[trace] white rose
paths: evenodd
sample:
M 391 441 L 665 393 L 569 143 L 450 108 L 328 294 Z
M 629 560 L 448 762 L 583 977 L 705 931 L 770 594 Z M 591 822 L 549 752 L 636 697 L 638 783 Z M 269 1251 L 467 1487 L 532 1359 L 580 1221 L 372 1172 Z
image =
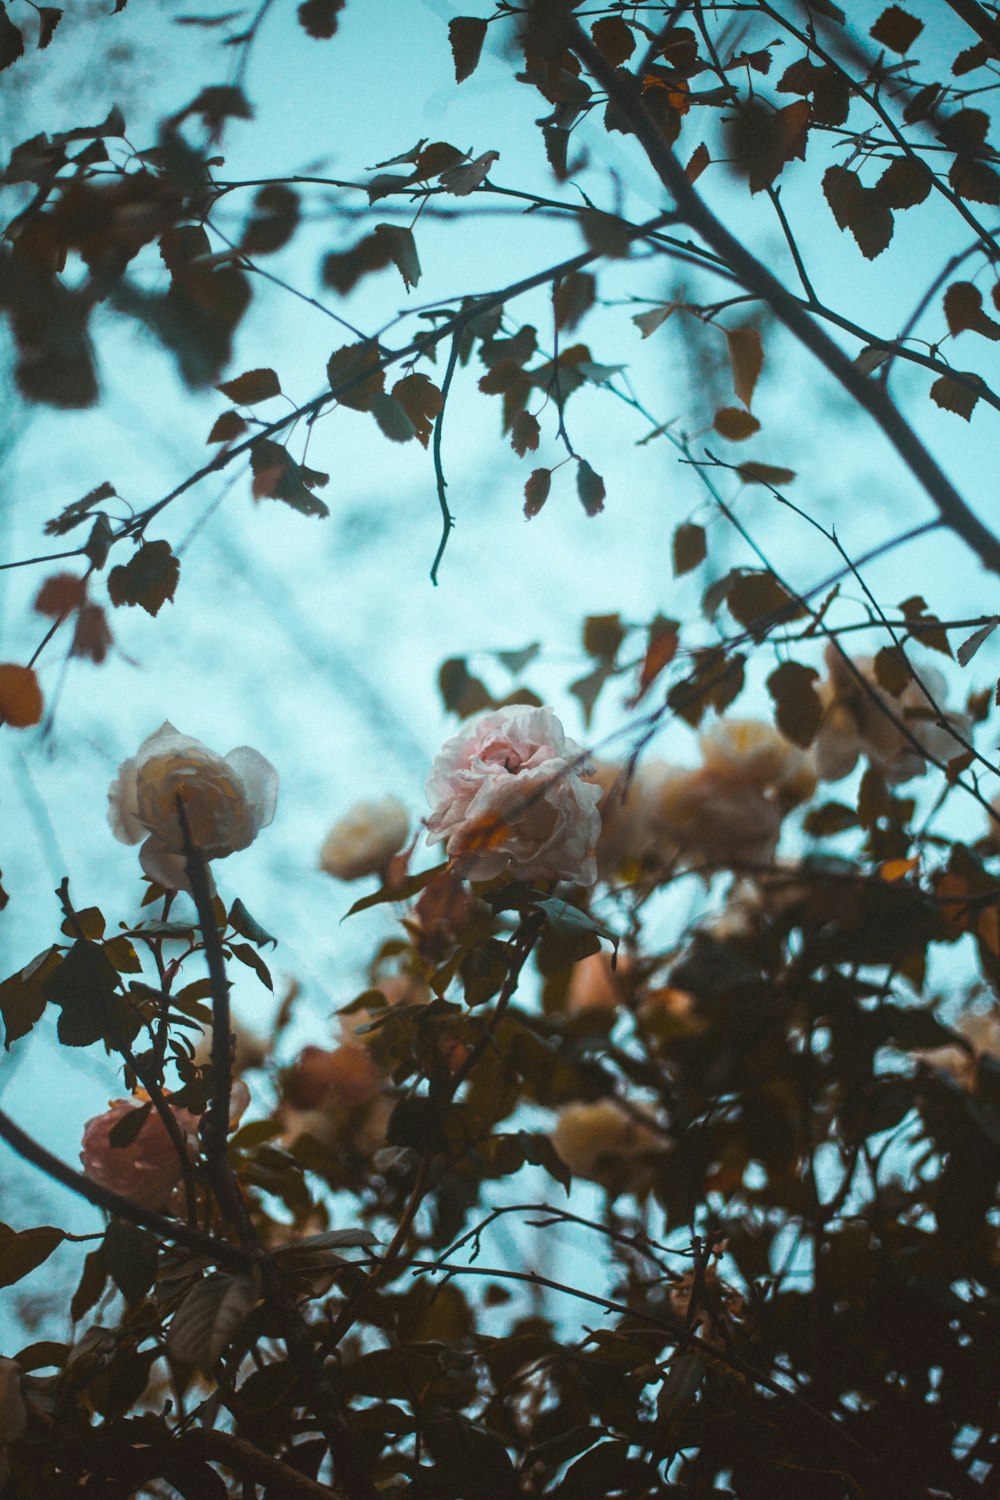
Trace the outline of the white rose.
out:
M 249 747 L 238 747 L 222 758 L 199 741 L 179 733 L 168 721 L 143 742 L 135 756 L 123 762 L 109 792 L 109 820 L 115 836 L 124 843 L 143 843 L 138 856 L 145 874 L 170 889 L 189 889 L 185 868 L 184 843 L 176 800 L 182 799 L 192 842 L 208 860 L 223 858 L 250 845 L 259 830 L 273 820 L 277 796 L 277 771 L 260 753 Z
M 393 856 L 403 847 L 408 833 L 409 821 L 406 809 L 397 798 L 390 796 L 378 802 L 364 802 L 356 804 L 332 827 L 320 851 L 319 860 L 320 868 L 338 880 L 349 881 L 384 872 Z

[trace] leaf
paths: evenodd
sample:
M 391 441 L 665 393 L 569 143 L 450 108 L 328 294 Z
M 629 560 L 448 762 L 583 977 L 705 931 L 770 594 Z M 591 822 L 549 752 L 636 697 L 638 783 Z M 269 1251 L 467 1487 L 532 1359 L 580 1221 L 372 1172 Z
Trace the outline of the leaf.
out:
M 240 899 L 235 899 L 228 914 L 229 925 L 237 932 L 259 947 L 269 944 L 276 946 L 277 940 L 262 927 L 250 913 Z
M 111 484 L 105 480 L 80 499 L 69 503 L 57 517 L 45 523 L 44 529 L 45 535 L 64 535 L 89 518 L 95 506 L 105 499 L 116 498 L 116 492 Z
M 540 428 L 537 418 L 524 409 L 515 414 L 511 427 L 511 446 L 520 458 L 528 451 L 537 451 L 540 439 Z
M 658 616 L 649 625 L 647 649 L 640 672 L 639 681 L 636 693 L 626 701 L 626 708 L 635 708 L 644 698 L 660 674 L 675 656 L 679 643 L 679 626 L 677 621 Z
M 126 565 L 115 566 L 108 575 L 107 584 L 109 596 L 115 606 L 140 606 L 153 617 L 157 615 L 164 602 L 173 600 L 179 578 L 180 564 L 166 540 L 143 543 Z
M 279 377 L 274 370 L 268 367 L 263 367 L 248 371 L 217 386 L 218 390 L 237 405 L 252 406 L 281 394 Z
M 761 334 L 757 329 L 747 327 L 725 331 L 732 370 L 735 395 L 749 409 L 756 384 L 762 368 L 763 351 Z
M 79 608 L 86 595 L 86 581 L 77 575 L 65 573 L 54 574 L 43 582 L 34 600 L 33 608 L 36 612 L 54 619 L 60 618 Z
M 591 28 L 591 35 L 595 44 L 611 66 L 616 68 L 627 61 L 634 51 L 636 44 L 635 37 L 631 29 L 621 16 L 605 16 L 595 22 Z
M 280 500 L 302 514 L 323 518 L 329 515 L 329 508 L 307 485 L 306 478 L 316 481 L 312 471 L 307 471 L 297 463 L 283 446 L 268 439 L 260 438 L 250 448 L 250 460 L 253 477 L 253 493 L 255 498 L 267 497 Z
M 78 1322 L 97 1303 L 103 1292 L 107 1279 L 103 1243 L 86 1256 L 79 1283 L 70 1303 L 70 1315 L 73 1322 Z
M 44 1262 L 66 1237 L 64 1231 L 52 1226 L 40 1226 L 19 1232 L 0 1222 L 0 1287 L 10 1286 L 21 1280 Z
M 586 460 L 580 459 L 578 463 L 576 480 L 579 499 L 587 515 L 592 517 L 603 511 L 606 492 L 603 478 L 595 472 Z
M 250 215 L 244 228 L 239 248 L 248 255 L 274 253 L 290 241 L 300 221 L 300 210 L 298 194 L 284 183 L 271 183 L 261 187 L 255 194 Z
M 933 174 L 923 161 L 915 156 L 900 156 L 892 159 L 874 188 L 892 208 L 901 210 L 917 205 L 926 200 L 933 184 Z
M 924 23 L 911 15 L 900 7 L 893 5 L 884 10 L 870 29 L 869 34 L 875 41 L 901 55 L 905 55 L 924 28 Z
M 716 411 L 713 422 L 714 430 L 728 441 L 737 442 L 746 440 L 760 430 L 760 422 L 748 411 L 732 407 L 723 407 Z
M 957 155 L 948 174 L 949 184 L 958 195 L 970 201 L 1000 206 L 1000 177 L 994 169 L 983 162 L 963 155 Z
M 36 674 L 32 668 L 11 663 L 0 664 L 0 723 L 5 723 L 14 728 L 27 728 L 39 722 L 43 711 L 43 698 Z
M 591 672 L 571 683 L 568 690 L 580 701 L 585 727 L 590 727 L 594 707 L 602 689 L 611 674 L 611 666 L 603 661 Z
M 461 83 L 474 72 L 479 62 L 487 30 L 487 21 L 477 17 L 455 16 L 448 22 L 448 34 L 453 56 L 457 84 Z
M 802 609 L 773 574 L 767 571 L 747 571 L 735 574 L 726 591 L 726 603 L 734 618 L 747 628 L 755 639 L 761 639 L 777 620 L 791 620 L 801 615 Z
M 154 1237 L 128 1221 L 112 1218 L 105 1232 L 103 1244 L 105 1268 L 131 1307 L 140 1303 L 153 1286 L 156 1278 L 158 1247 Z
M 70 656 L 77 658 L 85 658 L 99 665 L 105 660 L 113 640 L 113 636 L 103 607 L 96 604 L 85 604 L 78 613 L 70 648 Z
M 79 938 L 72 946 L 61 964 L 51 971 L 44 985 L 45 1000 L 61 1008 L 57 1031 L 60 1042 L 68 1046 L 87 1046 L 99 1041 L 115 1040 L 119 1033 L 129 1039 L 136 1034 L 141 1021 L 118 993 L 119 981 L 117 973 L 101 946 Z
M 856 810 L 838 802 L 831 801 L 809 810 L 803 820 L 803 829 L 810 837 L 827 837 L 858 826 L 858 820 Z
M 861 373 L 867 375 L 872 373 L 882 365 L 889 358 L 892 351 L 884 346 L 873 344 L 869 344 L 864 347 L 854 359 L 854 365 Z
M 672 546 L 674 576 L 679 577 L 695 569 L 704 559 L 707 553 L 706 534 L 703 527 L 695 523 L 683 523 L 675 529 Z
M 258 952 L 249 943 L 230 943 L 229 948 L 235 958 L 254 971 L 269 990 L 273 992 L 274 987 L 272 978 L 268 967 Z
M 556 327 L 561 331 L 574 329 L 594 303 L 596 295 L 596 278 L 586 270 L 569 273 L 558 280 L 553 287 L 553 304 Z
M 24 38 L 19 28 L 10 21 L 5 4 L 0 3 L 0 70 L 5 69 L 22 56 L 25 50 Z
M 968 421 L 979 398 L 979 392 L 965 383 L 960 382 L 949 376 L 940 376 L 932 385 L 929 393 L 934 403 L 943 409 L 953 412 Z M 979 377 L 973 372 L 963 372 L 966 381 L 974 381 L 979 383 Z
M 465 718 L 483 709 L 494 706 L 492 697 L 480 679 L 469 672 L 465 658 L 451 658 L 442 663 L 438 676 L 438 685 L 446 710 L 461 718 Z
M 331 39 L 336 32 L 338 25 L 338 14 L 343 8 L 347 0 L 305 0 L 298 8 L 297 15 L 300 24 L 311 38 L 318 39 Z
M 520 676 L 528 665 L 536 658 L 541 648 L 540 642 L 536 641 L 518 650 L 498 651 L 493 653 L 497 660 L 515 677 Z
M 60 950 L 54 946 L 39 955 L 28 965 L 0 984 L 0 1014 L 3 1018 L 5 1033 L 5 1049 L 9 1051 L 12 1043 L 30 1031 L 44 1011 L 47 1002 L 45 988 L 47 979 L 63 960 Z
M 375 394 L 371 401 L 370 410 L 383 434 L 390 440 L 396 442 L 407 442 L 416 437 L 416 429 L 402 405 L 391 395 L 383 391 Z
M 427 870 L 409 876 L 402 880 L 383 887 L 371 895 L 361 898 L 350 907 L 345 918 L 378 905 L 394 902 L 403 902 L 417 894 L 436 877 L 442 875 L 448 868 L 448 860 Z
M 987 624 L 981 627 L 959 645 L 956 652 L 957 660 L 962 667 L 967 666 L 984 643 L 992 634 L 1000 623 L 1000 618 L 995 618 Z
M 539 513 L 546 501 L 550 491 L 552 470 L 547 468 L 539 468 L 532 471 L 525 485 L 524 492 L 525 499 L 524 512 L 526 518 L 531 519 Z
M 952 63 L 952 72 L 954 76 L 960 76 L 986 64 L 996 54 L 986 41 L 981 41 L 960 51 Z
M 791 661 L 785 661 L 767 678 L 767 688 L 775 704 L 775 720 L 778 727 L 789 740 L 805 749 L 814 739 L 823 715 L 823 705 L 815 687 L 819 675 L 814 668 Z
M 626 636 L 626 628 L 622 623 L 619 613 L 588 616 L 584 622 L 583 635 L 583 647 L 588 654 L 608 663 L 613 663 L 619 649 Z
M 379 367 L 380 351 L 374 340 L 361 343 L 341 347 L 332 353 L 327 364 L 328 379 L 338 403 L 360 411 L 370 411 L 373 397 L 384 388 L 384 373 Z
M 658 305 L 646 312 L 634 315 L 632 319 L 644 338 L 648 337 L 666 321 L 676 309 L 678 304 L 672 303 Z
M 217 1360 L 233 1340 L 251 1312 L 261 1301 L 256 1280 L 249 1276 L 232 1276 L 218 1271 L 204 1277 L 192 1287 L 174 1314 L 167 1337 L 167 1351 L 172 1359 L 209 1375 Z
M 886 249 L 891 240 L 894 226 L 891 208 L 877 188 L 865 188 L 858 174 L 840 166 L 831 166 L 825 172 L 822 181 L 823 190 L 840 229 L 850 229 L 863 255 L 869 259 L 875 258 Z
M 385 248 L 385 252 L 399 270 L 406 289 L 410 289 L 418 284 L 421 276 L 421 269 L 414 236 L 409 227 L 387 223 L 380 223 L 375 226 L 373 233 Z
M 207 439 L 207 443 L 230 442 L 235 440 L 242 436 L 248 429 L 247 420 L 234 410 L 230 410 L 220 414 L 213 424 Z
M 490 150 L 471 160 L 438 173 L 441 185 L 446 191 L 458 196 L 466 196 L 483 183 L 500 155 L 499 151 Z
M 443 408 L 443 396 L 439 388 L 424 373 L 411 373 L 393 385 L 391 394 L 403 409 L 411 423 L 418 441 L 426 448 L 429 443 L 435 420 Z
M 64 12 L 59 8 L 48 6 L 41 6 L 38 11 L 39 21 L 39 30 L 38 47 L 40 51 L 48 47 L 61 20 Z
M 949 286 L 944 296 L 944 311 L 950 334 L 956 335 L 966 330 L 975 331 L 993 341 L 1000 339 L 1000 326 L 983 309 L 983 298 L 979 290 L 971 282 L 957 282 Z
M 746 461 L 737 466 L 737 471 L 745 483 L 758 483 L 770 486 L 776 486 L 785 485 L 792 482 L 796 477 L 796 472 L 783 467 L 764 464 L 756 461 Z

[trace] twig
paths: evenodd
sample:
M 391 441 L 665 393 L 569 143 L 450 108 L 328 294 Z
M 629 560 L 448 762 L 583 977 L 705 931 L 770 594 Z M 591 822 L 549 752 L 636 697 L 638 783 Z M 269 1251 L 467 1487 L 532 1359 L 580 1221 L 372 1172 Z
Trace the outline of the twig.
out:
M 446 500 L 446 481 L 444 476 L 441 453 L 442 431 L 447 401 L 458 358 L 462 330 L 457 327 L 453 335 L 447 366 L 441 388 L 441 407 L 435 422 L 432 444 L 432 455 L 439 503 L 442 515 L 442 535 L 430 571 L 430 580 L 435 587 L 438 582 L 438 572 L 450 533 L 456 523 Z

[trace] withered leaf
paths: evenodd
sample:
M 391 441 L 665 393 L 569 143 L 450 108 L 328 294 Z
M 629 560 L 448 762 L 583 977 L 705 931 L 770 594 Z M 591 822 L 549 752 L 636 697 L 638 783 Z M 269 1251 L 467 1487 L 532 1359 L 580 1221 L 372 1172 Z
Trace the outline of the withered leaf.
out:
M 733 377 L 734 390 L 737 397 L 749 410 L 754 390 L 762 368 L 763 360 L 762 336 L 757 329 L 749 327 L 725 330 Z
M 51 576 L 43 582 L 34 600 L 33 607 L 36 612 L 52 618 L 59 618 L 80 607 L 85 598 L 87 585 L 82 577 L 65 572 Z
M 516 413 L 511 424 L 511 446 L 520 458 L 528 451 L 537 451 L 540 439 L 540 428 L 537 418 L 526 411 L 522 410 Z
M 977 630 L 958 646 L 956 656 L 960 665 L 964 667 L 968 665 L 980 648 L 992 634 L 1000 623 L 1000 618 L 996 618 Z
M 267 497 L 280 500 L 305 515 L 324 517 L 329 516 L 329 508 L 309 487 L 308 480 L 315 484 L 318 478 L 325 480 L 326 476 L 313 476 L 293 459 L 285 447 L 268 438 L 255 441 L 250 450 L 251 469 L 253 473 L 253 493 L 255 498 Z
M 0 664 L 0 721 L 14 728 L 27 728 L 39 722 L 42 716 L 43 698 L 36 674 L 32 668 L 12 663 Z
M 747 571 L 735 573 L 726 593 L 726 604 L 736 620 L 747 628 L 755 638 L 762 638 L 777 619 L 793 619 L 802 614 L 802 609 L 773 574 L 765 571 Z
M 740 408 L 724 407 L 716 411 L 713 422 L 714 430 L 727 440 L 733 442 L 739 442 L 748 439 L 760 430 L 760 423 L 751 413 Z
M 393 442 L 407 442 L 416 436 L 416 429 L 408 414 L 400 402 L 392 395 L 383 391 L 376 393 L 372 399 L 370 409 L 382 433 Z
M 298 194 L 286 184 L 274 183 L 262 186 L 254 196 L 251 212 L 243 231 L 240 248 L 249 255 L 272 253 L 282 248 L 292 237 L 301 219 Z
M 100 605 L 91 603 L 83 606 L 79 611 L 70 650 L 72 656 L 90 660 L 96 664 L 101 664 L 106 658 L 113 639 L 104 610 Z
M 962 372 L 965 380 L 961 382 L 949 376 L 940 376 L 930 387 L 930 397 L 941 408 L 954 412 L 968 422 L 979 397 L 979 392 L 973 386 L 964 382 L 980 382 L 975 372 Z
M 606 490 L 603 478 L 595 472 L 586 460 L 578 460 L 576 481 L 579 498 L 587 515 L 594 516 L 603 511 Z
M 649 625 L 647 646 L 635 694 L 627 700 L 626 707 L 635 708 L 645 697 L 660 674 L 675 656 L 679 643 L 679 625 L 677 621 L 658 616 Z
M 876 190 L 893 209 L 901 210 L 917 205 L 926 200 L 933 184 L 933 175 L 925 163 L 917 156 L 899 156 L 892 159 L 876 183 Z
M 878 188 L 865 188 L 857 173 L 840 166 L 831 166 L 825 172 L 822 180 L 823 190 L 839 228 L 850 230 L 864 256 L 872 260 L 886 249 L 891 240 L 894 226 L 891 208 Z
M 455 16 L 448 22 L 448 33 L 453 56 L 457 84 L 461 83 L 473 73 L 479 62 L 488 24 L 485 19 L 475 17 Z
M 584 622 L 583 637 L 584 650 L 589 654 L 612 664 L 626 635 L 626 630 L 618 613 L 588 616 Z
M 57 7 L 43 6 L 38 10 L 39 26 L 38 48 L 43 51 L 51 42 L 57 27 L 63 16 L 63 10 Z
M 338 14 L 343 8 L 347 0 L 305 0 L 299 5 L 297 13 L 299 22 L 308 35 L 316 39 L 330 39 L 336 34 L 338 23 Z
M 701 525 L 694 523 L 683 523 L 675 529 L 673 540 L 673 570 L 676 577 L 682 576 L 697 567 L 705 558 L 707 551 L 705 530 Z
M 792 661 L 784 661 L 767 678 L 767 688 L 775 704 L 775 719 L 778 727 L 789 740 L 804 748 L 812 743 L 822 718 L 823 706 L 815 687 L 819 675 L 814 668 Z
M 617 67 L 626 62 L 635 50 L 636 43 L 634 34 L 621 15 L 601 17 L 591 26 L 591 34 L 595 44 L 612 67 Z
M 179 578 L 180 564 L 167 541 L 159 540 L 142 544 L 127 564 L 114 567 L 108 575 L 107 583 L 109 596 L 115 606 L 139 606 L 152 616 L 156 616 L 165 601 L 173 599 Z
M 596 280 L 590 272 L 578 271 L 569 273 L 556 282 L 553 289 L 553 304 L 557 329 L 568 331 L 574 329 L 593 304 L 596 296 Z
M 897 697 L 902 693 L 912 678 L 912 673 L 905 654 L 901 648 L 896 646 L 888 646 L 878 651 L 874 659 L 874 669 L 876 678 L 880 686 L 892 696 Z
M 248 371 L 217 386 L 219 390 L 237 405 L 251 406 L 281 394 L 280 382 L 277 373 L 268 366 Z
M 737 471 L 745 483 L 758 483 L 771 486 L 785 485 L 792 482 L 796 477 L 796 472 L 786 468 L 748 460 L 737 466 Z
M 984 311 L 982 294 L 970 281 L 954 282 L 944 293 L 944 311 L 950 334 L 956 335 L 966 330 L 974 331 L 993 341 L 1000 339 L 1000 325 Z
M 533 471 L 526 482 L 524 490 L 525 501 L 524 508 L 525 516 L 529 519 L 537 515 L 547 500 L 550 491 L 552 471 L 548 468 L 538 468 Z
M 240 437 L 248 430 L 246 419 L 233 409 L 220 414 L 214 422 L 207 439 L 208 444 L 222 442 L 230 442 Z
M 374 341 L 342 346 L 332 353 L 327 365 L 329 383 L 339 403 L 360 411 L 370 410 L 373 397 L 384 388 L 384 373 L 379 367 L 379 347 Z
M 25 50 L 25 45 L 23 35 L 19 28 L 12 23 L 7 14 L 7 8 L 5 4 L 0 3 L 0 70 L 5 69 L 22 56 Z
M 869 34 L 876 42 L 904 56 L 924 28 L 924 23 L 895 4 L 884 10 L 870 29 Z
M 401 275 L 406 289 L 414 287 L 419 283 L 421 271 L 415 240 L 412 231 L 405 226 L 382 223 L 375 226 L 374 234 L 384 247 L 388 257 L 395 264 Z
M 442 410 L 443 398 L 440 389 L 423 373 L 415 372 L 404 377 L 393 386 L 391 394 L 403 409 L 413 426 L 416 437 L 423 447 L 427 448 L 432 433 L 434 421 Z

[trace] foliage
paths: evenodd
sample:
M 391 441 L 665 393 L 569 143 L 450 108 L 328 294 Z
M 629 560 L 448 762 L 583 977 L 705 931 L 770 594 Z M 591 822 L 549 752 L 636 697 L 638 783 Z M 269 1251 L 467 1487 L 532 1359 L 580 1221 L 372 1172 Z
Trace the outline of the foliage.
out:
M 44 531 L 67 546 L 17 564 L 43 569 L 33 607 L 45 632 L 31 661 L 0 664 L 0 733 L 27 735 L 46 713 L 35 662 L 58 645 L 100 669 L 118 618 L 190 608 L 172 502 L 223 472 L 319 526 L 329 476 L 308 463 L 308 436 L 320 415 L 350 412 L 432 474 L 442 519 L 435 580 L 454 524 L 443 467 L 456 382 L 495 404 L 509 463 L 524 463 L 528 521 L 563 493 L 600 527 L 621 498 L 594 467 L 570 414 L 579 391 L 628 408 L 698 476 L 704 503 L 672 522 L 673 576 L 699 585 L 700 611 L 590 615 L 567 692 L 586 728 L 620 688 L 623 727 L 589 759 L 559 733 L 518 760 L 452 752 L 447 777 L 483 776 L 431 813 L 449 860 L 429 866 L 395 800 L 360 805 L 328 837 L 322 863 L 334 878 L 378 878 L 351 909 L 385 908 L 386 936 L 332 1045 L 285 1051 L 286 997 L 269 1038 L 248 1050 L 228 1012 L 232 964 L 274 988 L 264 951 L 276 941 L 241 901 L 216 895 L 207 863 L 251 842 L 275 804 L 247 775 L 247 747 L 222 758 L 171 730 L 189 759 L 165 767 L 150 748 L 115 785 L 119 837 L 161 839 L 181 893 L 148 877 L 139 921 L 76 905 L 63 879 L 61 931 L 0 984 L 6 1050 L 55 1010 L 57 1044 L 115 1054 L 128 1097 L 88 1123 L 82 1172 L 55 1158 L 3 1111 L 0 1137 L 107 1215 L 80 1262 L 71 1338 L 33 1342 L 0 1363 L 0 1483 L 11 1497 L 138 1494 L 468 1497 L 733 1495 L 743 1497 L 965 1496 L 996 1484 L 1000 1133 L 1000 818 L 989 797 L 991 681 L 977 677 L 997 616 L 941 615 L 916 591 L 889 608 L 870 593 L 862 569 L 915 535 L 913 526 L 852 559 L 785 462 L 762 394 L 795 341 L 882 435 L 935 513 L 919 530 L 950 532 L 985 569 L 1000 573 L 1000 543 L 917 434 L 930 414 L 984 423 L 1000 400 L 976 362 L 1000 336 L 1000 252 L 987 222 L 1000 197 L 990 106 L 1000 54 L 997 19 L 973 1 L 849 16 L 829 0 L 736 5 L 501 0 L 439 28 L 460 89 L 485 66 L 508 70 L 513 98 L 538 118 L 550 193 L 508 186 L 496 144 L 479 151 L 425 138 L 356 179 L 234 180 L 224 175 L 228 123 L 252 120 L 247 60 L 267 47 L 268 0 L 256 11 L 174 17 L 204 31 L 223 74 L 137 139 L 111 101 L 102 122 L 21 140 L 7 162 L 0 290 L 21 402 L 81 413 L 101 402 L 104 310 L 147 332 L 187 388 L 205 392 L 208 457 L 168 493 L 130 511 L 109 480 L 58 507 Z M 572 226 L 583 248 L 489 293 L 455 294 L 363 334 L 347 319 L 355 290 L 384 273 L 387 300 L 421 285 L 423 229 L 507 201 Z M 349 203 L 350 236 L 314 268 L 341 328 L 309 402 L 285 399 L 292 371 L 233 362 L 233 347 L 268 276 L 268 260 L 294 248 L 316 204 Z M 626 285 L 623 341 L 681 339 L 716 372 L 708 410 L 660 419 L 583 337 Z M 863 281 L 914 221 L 965 239 L 944 264 L 910 268 L 880 327 L 821 298 L 797 222 L 813 217 Z M 534 682 L 544 646 L 494 652 L 503 689 L 468 655 L 448 655 L 438 683 L 447 712 L 494 726 L 553 723 Z M 802 591 L 737 510 L 749 485 L 837 553 L 833 575 Z M 587 162 L 587 140 L 611 138 L 655 190 L 659 211 L 639 223 Z M 54 6 L 27 22 L 0 6 L 0 69 L 73 43 Z M 72 1236 L 56 1226 L 0 1227 L 0 1286 L 20 1283 Z M 335 54 L 342 28 L 365 23 L 361 0 L 305 0 L 296 13 L 304 37 Z M 698 766 L 663 765 L 647 751 L 675 718 L 701 731 Z M 764 207 L 785 253 L 776 272 L 753 238 Z M 747 544 L 743 564 L 717 567 L 721 525 Z M 730 712 L 758 694 L 775 726 Z M 677 277 L 669 295 L 644 272 L 647 261 Z M 580 1272 L 547 1249 L 574 1238 Z

